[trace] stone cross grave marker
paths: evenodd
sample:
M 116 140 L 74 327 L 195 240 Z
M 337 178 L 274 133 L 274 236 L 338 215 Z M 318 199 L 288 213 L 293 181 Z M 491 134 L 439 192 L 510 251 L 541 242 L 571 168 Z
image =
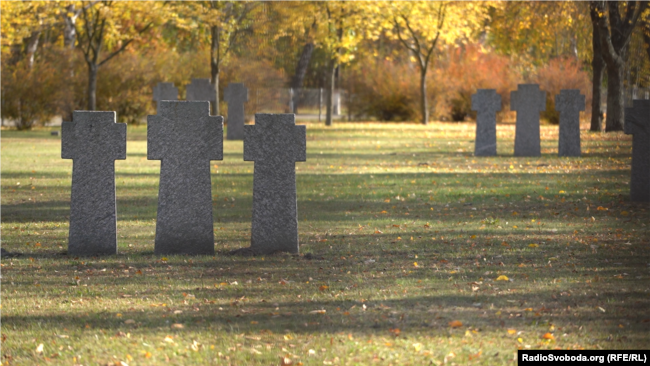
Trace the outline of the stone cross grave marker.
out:
M 546 93 L 540 90 L 538 84 L 518 84 L 518 91 L 511 91 L 511 111 L 517 111 L 515 141 L 514 156 L 541 156 L 540 137 L 540 119 L 539 112 L 546 110 Z
M 228 104 L 228 115 L 227 124 L 228 122 L 227 137 L 228 140 L 244 140 L 244 122 L 245 118 L 244 107 L 244 103 L 248 101 L 248 90 L 243 83 L 231 83 L 224 89 L 224 99 Z
M 186 100 L 191 101 L 205 101 L 216 102 L 216 91 L 213 86 L 208 79 L 192 79 L 191 84 L 188 84 L 186 88 Z
M 178 100 L 178 90 L 173 83 L 169 83 L 159 82 L 153 90 L 153 100 L 158 103 L 163 100 Z
M 160 178 L 154 253 L 159 254 L 214 254 L 214 241 L 210 165 L 210 160 L 223 160 L 223 116 L 210 116 L 209 101 L 161 101 L 158 114 L 148 116 L 147 136 L 148 160 L 161 160 Z
M 563 89 L 555 98 L 555 108 L 558 112 L 560 117 L 559 124 L 558 156 L 572 156 L 577 157 L 581 156 L 580 135 L 580 119 L 579 121 L 580 111 L 585 111 L 585 96 L 580 94 L 580 90 L 574 89 Z
M 126 124 L 116 122 L 116 112 L 82 111 L 73 111 L 73 122 L 62 122 L 62 145 L 61 155 L 63 159 L 73 159 L 68 255 L 100 255 L 117 254 L 116 215 L 115 159 L 126 159 Z
M 477 111 L 475 146 L 475 156 L 496 156 L 497 152 L 496 129 L 496 112 L 501 111 L 501 96 L 497 94 L 495 89 L 479 89 L 476 94 L 472 95 L 472 110 Z
M 244 125 L 244 161 L 254 161 L 253 207 L 251 245 L 250 249 L 257 254 L 267 254 L 279 251 L 294 253 L 299 252 L 295 161 L 306 161 L 306 127 L 302 125 L 295 126 L 295 114 L 255 114 L 255 125 Z
M 630 197 L 632 201 L 641 202 L 650 202 L 650 100 L 633 100 L 633 106 L 630 108 L 625 108 L 625 116 L 624 133 L 633 135 L 632 162 L 630 188 Z

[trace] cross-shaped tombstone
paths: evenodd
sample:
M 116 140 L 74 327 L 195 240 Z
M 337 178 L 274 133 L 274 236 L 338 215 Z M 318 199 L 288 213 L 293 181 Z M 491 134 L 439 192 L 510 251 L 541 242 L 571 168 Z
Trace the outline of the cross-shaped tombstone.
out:
M 248 101 L 248 90 L 243 83 L 231 83 L 224 89 L 224 100 L 228 103 L 227 136 L 227 140 L 244 140 L 244 121 L 245 117 L 244 108 L 244 103 Z
M 546 110 L 546 93 L 540 90 L 538 84 L 518 84 L 518 91 L 511 91 L 511 111 L 517 111 L 515 141 L 514 156 L 541 156 L 540 137 L 540 119 L 539 112 Z
M 580 112 L 585 110 L 585 96 L 580 94 L 580 90 L 576 89 L 564 89 L 555 97 L 555 108 L 559 113 L 560 118 L 559 123 L 559 131 L 558 156 L 573 156 L 577 157 L 581 156 L 580 137 L 580 122 L 579 118 Z
M 68 255 L 100 255 L 117 253 L 116 218 L 115 159 L 126 160 L 126 124 L 116 122 L 116 112 L 73 111 L 73 122 L 62 122 L 62 150 L 61 155 L 63 159 L 73 159 Z
M 161 167 L 154 253 L 159 254 L 214 254 L 214 242 L 210 166 L 210 160 L 223 160 L 223 116 L 210 116 L 209 101 L 161 101 L 158 114 L 148 116 L 147 136 L 148 160 L 161 160 Z
M 254 161 L 253 207 L 251 245 L 250 249 L 257 254 L 267 254 L 280 251 L 294 253 L 299 252 L 295 161 L 306 161 L 306 127 L 303 125 L 295 126 L 295 114 L 255 114 L 255 125 L 244 125 L 244 161 Z
M 497 152 L 496 147 L 496 112 L 501 111 L 501 96 L 497 94 L 495 89 L 479 89 L 476 94 L 472 95 L 472 110 L 477 111 L 475 147 L 475 156 L 496 156 Z
M 209 79 L 192 79 L 192 82 L 186 86 L 186 100 L 191 101 L 207 101 L 215 103 L 216 101 L 216 91 L 214 87 L 215 86 L 210 83 Z
M 631 170 L 630 195 L 632 201 L 643 202 L 650 202 L 650 100 L 633 100 L 633 108 L 625 108 L 625 116 L 624 133 L 633 135 L 632 164 Z
M 159 82 L 153 90 L 153 100 L 158 103 L 163 100 L 178 100 L 178 90 L 173 83 L 169 83 Z

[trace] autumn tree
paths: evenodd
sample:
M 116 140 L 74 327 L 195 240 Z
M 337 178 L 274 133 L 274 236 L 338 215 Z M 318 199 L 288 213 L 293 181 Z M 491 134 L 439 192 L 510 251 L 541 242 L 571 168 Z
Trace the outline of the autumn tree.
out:
M 437 47 L 466 42 L 477 34 L 487 18 L 487 11 L 485 4 L 471 2 L 391 1 L 391 2 L 377 2 L 374 14 L 383 15 L 380 22 L 374 24 L 374 28 L 383 30 L 388 36 L 398 40 L 408 51 L 417 65 L 420 73 L 421 122 L 427 125 L 429 118 L 429 110 L 426 83 L 428 70 L 434 58 Z
M 209 61 L 211 73 L 210 80 L 215 89 L 217 102 L 212 107 L 212 113 L 216 115 L 220 114 L 219 107 L 219 79 L 222 68 L 228 61 L 232 53 L 246 32 L 250 30 L 256 19 L 255 10 L 262 4 L 258 2 L 222 1 L 201 1 L 197 2 L 178 2 L 173 5 L 174 11 L 177 15 L 174 21 L 175 26 L 184 31 L 184 35 L 191 38 L 195 37 L 210 45 L 210 57 Z
M 536 67 L 546 65 L 551 59 L 559 57 L 571 57 L 587 64 L 591 59 L 591 22 L 589 16 L 588 3 L 576 1 L 555 1 L 551 2 L 539 1 L 513 1 L 502 3 L 490 9 L 489 33 L 487 37 L 491 46 L 501 53 L 511 56 L 518 61 L 528 74 L 532 74 Z
M 75 3 L 75 8 L 81 9 L 79 17 L 73 25 L 75 29 L 77 46 L 83 54 L 87 67 L 88 74 L 87 97 L 87 110 L 95 110 L 97 103 L 97 81 L 99 69 L 125 50 L 130 44 L 144 40 L 144 36 L 147 32 L 161 24 L 165 19 L 163 10 L 164 4 L 160 2 L 118 1 L 100 1 L 90 8 L 86 2 Z
M 596 21 L 598 25 L 598 35 L 600 39 L 603 60 L 605 60 L 608 78 L 607 111 L 605 125 L 605 132 L 622 130 L 624 121 L 624 72 L 626 61 L 626 49 L 630 41 L 632 33 L 642 13 L 648 6 L 648 2 L 619 2 L 591 1 L 592 6 L 595 10 Z
M 592 39 L 592 45 L 593 53 L 591 65 L 592 65 L 592 105 L 590 130 L 594 132 L 598 132 L 602 131 L 603 116 L 601 102 L 603 74 L 605 69 L 605 62 L 602 53 L 602 47 L 599 32 L 599 11 L 594 1 L 590 2 L 590 16 L 592 24 L 592 30 L 593 34 Z
M 325 124 L 328 126 L 332 125 L 333 111 L 333 97 L 336 84 L 336 71 L 339 67 L 353 60 L 356 48 L 362 39 L 362 30 L 366 23 L 368 13 L 364 13 L 362 7 L 366 3 L 343 1 L 326 1 L 314 3 L 314 14 L 317 20 L 318 26 L 315 30 L 315 35 L 314 39 L 319 48 L 324 51 L 329 60 L 326 75 L 326 119 Z

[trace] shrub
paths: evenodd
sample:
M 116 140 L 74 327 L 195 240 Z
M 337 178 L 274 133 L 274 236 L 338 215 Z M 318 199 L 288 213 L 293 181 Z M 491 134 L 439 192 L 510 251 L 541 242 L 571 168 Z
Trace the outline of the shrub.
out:
M 419 107 L 419 97 L 418 70 L 408 64 L 396 63 L 386 60 L 378 60 L 368 57 L 359 62 L 355 67 L 351 69 L 348 78 L 349 92 L 352 96 L 348 102 L 355 118 L 366 116 L 375 118 L 381 121 L 408 121 L 417 118 Z
M 36 123 L 44 123 L 51 119 L 56 113 L 56 104 L 58 88 L 61 82 L 60 78 L 61 74 L 56 72 L 56 69 L 52 63 L 44 62 L 35 62 L 32 68 L 28 68 L 26 59 L 13 65 L 2 65 L 2 118 L 13 120 L 18 130 L 30 130 Z
M 580 63 L 573 58 L 556 58 L 551 60 L 547 65 L 537 70 L 536 74 L 533 76 L 532 81 L 540 85 L 540 89 L 546 92 L 546 111 L 542 113 L 542 117 L 547 119 L 551 124 L 559 124 L 559 114 L 555 109 L 555 96 L 559 94 L 562 89 L 579 89 L 586 97 L 586 104 L 585 113 L 591 112 L 591 103 L 592 99 L 591 88 L 591 81 L 588 74 L 581 69 Z
M 153 112 L 152 103 L 152 85 L 155 75 L 151 59 L 141 56 L 134 52 L 125 52 L 110 62 L 102 66 L 98 74 L 97 95 L 97 110 L 116 111 L 118 121 L 137 124 L 142 119 Z
M 432 72 L 429 82 L 429 89 L 437 90 L 437 97 L 435 101 L 436 111 L 435 116 L 443 120 L 462 121 L 469 117 L 476 119 L 476 112 L 471 110 L 471 97 L 479 89 L 495 89 L 502 98 L 502 111 L 498 114 L 502 116 L 508 113 L 509 107 L 510 91 L 516 89 L 518 82 L 521 78 L 519 72 L 515 71 L 509 58 L 498 54 L 485 52 L 480 45 L 472 44 L 447 49 L 439 58 L 439 63 Z

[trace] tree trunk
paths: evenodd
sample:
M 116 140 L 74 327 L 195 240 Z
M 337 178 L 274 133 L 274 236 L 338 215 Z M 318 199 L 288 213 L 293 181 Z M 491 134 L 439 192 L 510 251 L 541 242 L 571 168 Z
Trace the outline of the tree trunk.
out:
M 90 111 L 96 111 L 96 96 L 97 80 L 97 76 L 98 66 L 93 63 L 87 63 L 88 67 L 88 82 L 87 109 Z
M 337 67 L 336 62 L 333 58 L 329 68 L 329 74 L 328 76 L 329 82 L 327 86 L 326 99 L 326 119 L 325 126 L 332 126 L 333 108 L 333 95 L 335 87 L 335 72 Z
M 428 122 L 429 116 L 427 96 L 426 85 L 426 68 L 421 67 L 420 83 L 421 101 L 422 124 L 427 126 Z
M 221 59 L 219 38 L 220 34 L 219 26 L 213 26 L 211 29 L 211 55 L 210 59 L 211 67 L 211 84 L 215 87 L 216 102 L 211 104 L 211 111 L 212 115 L 220 115 L 219 100 L 219 85 L 220 65 Z
M 219 115 L 220 111 L 219 110 L 219 84 L 220 68 L 217 66 L 211 68 L 211 83 L 214 87 L 215 88 L 216 102 L 211 104 L 213 104 L 211 108 L 212 112 L 212 115 Z
M 76 32 L 75 25 L 78 12 L 75 9 L 75 5 L 72 4 L 67 6 L 66 10 L 63 15 L 64 19 L 64 28 L 63 32 L 64 48 L 74 48 L 76 39 Z
M 35 54 L 39 43 L 39 39 L 41 34 L 40 30 L 32 32 L 30 37 L 26 37 L 24 40 L 25 46 L 25 51 L 28 61 L 29 68 L 31 69 L 33 66 Z
M 602 126 L 603 116 L 601 103 L 602 97 L 602 81 L 604 69 L 604 63 L 603 65 L 602 57 L 598 63 L 595 59 L 592 62 L 593 71 L 592 96 L 591 125 L 590 130 L 594 132 L 598 132 L 602 131 Z
M 292 79 L 291 86 L 295 91 L 293 101 L 294 113 L 298 114 L 298 111 L 300 95 L 299 91 L 302 87 L 304 78 L 315 46 L 313 42 L 307 42 L 304 46 L 296 68 L 295 73 Z
M 592 100 L 591 123 L 590 130 L 596 132 L 602 131 L 602 124 L 603 116 L 601 106 L 602 79 L 605 65 L 605 62 L 602 56 L 602 48 L 597 21 L 597 15 L 592 7 L 591 13 L 593 33 L 592 40 L 593 51 L 592 66 L 593 71 L 592 86 Z
M 607 65 L 608 84 L 607 95 L 607 102 L 606 125 L 605 130 L 606 132 L 615 131 L 619 131 L 623 129 L 624 117 L 624 92 L 623 77 L 624 65 L 617 62 Z
M 650 19 L 646 19 L 643 23 L 643 34 L 643 42 L 645 46 L 645 50 L 648 55 L 648 60 L 650 60 Z

